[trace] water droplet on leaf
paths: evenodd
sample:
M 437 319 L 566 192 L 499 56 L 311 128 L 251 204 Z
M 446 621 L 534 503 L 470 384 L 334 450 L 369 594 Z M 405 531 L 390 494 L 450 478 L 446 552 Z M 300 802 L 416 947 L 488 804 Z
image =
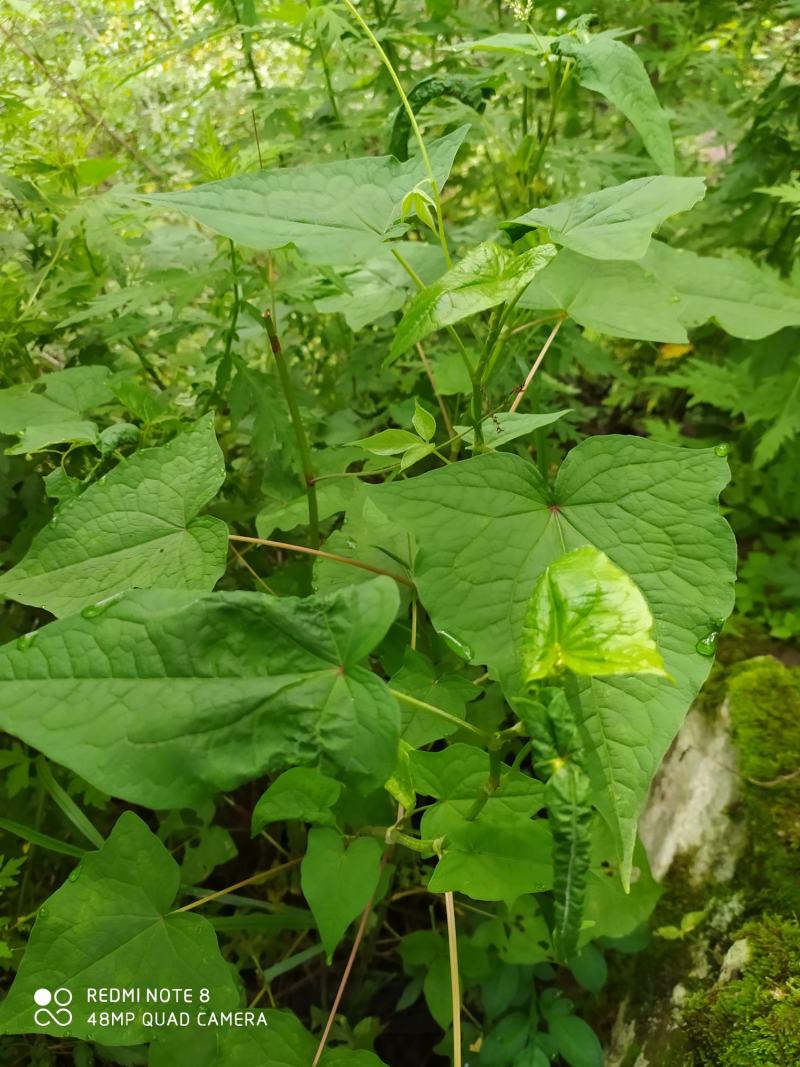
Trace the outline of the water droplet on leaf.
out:
M 114 594 L 95 603 L 87 605 L 82 609 L 80 613 L 83 618 L 94 618 L 100 616 L 120 598 L 121 594 Z
M 17 649 L 24 651 L 30 648 L 34 643 L 37 637 L 37 631 L 31 631 L 17 638 L 15 643 Z
M 715 653 L 722 626 L 722 621 L 717 621 L 711 624 L 713 627 L 706 636 L 697 641 L 695 648 L 698 653 L 707 657 L 712 657 Z
M 440 636 L 448 647 L 459 656 L 468 662 L 472 660 L 473 654 L 471 648 L 466 644 L 445 630 L 437 630 Z
M 716 455 L 723 458 L 728 456 L 730 452 L 730 446 L 727 442 L 723 442 L 714 447 L 714 451 Z
M 81 874 L 81 868 L 82 867 L 78 866 L 69 873 L 68 877 L 68 881 L 75 883 L 79 878 Z

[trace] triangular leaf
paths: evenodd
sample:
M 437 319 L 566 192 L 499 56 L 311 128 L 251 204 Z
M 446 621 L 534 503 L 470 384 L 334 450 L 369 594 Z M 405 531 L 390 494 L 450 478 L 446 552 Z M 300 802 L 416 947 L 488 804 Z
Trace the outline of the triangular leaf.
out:
M 313 263 L 336 265 L 364 262 L 379 253 L 386 237 L 399 236 L 406 227 L 397 225 L 401 203 L 408 192 L 428 178 L 427 170 L 418 156 L 403 163 L 388 155 L 268 170 L 200 185 L 191 189 L 164 194 L 152 194 L 142 198 L 170 210 L 180 210 L 216 232 L 244 246 L 266 251 L 293 245 L 303 257 Z M 464 126 L 429 145 L 428 152 L 438 186 L 443 187 L 468 128 Z
M 392 580 L 379 578 L 328 597 L 284 598 L 241 592 L 204 595 L 155 591 L 133 593 L 112 603 L 96 617 L 75 616 L 49 625 L 19 643 L 0 648 L 0 673 L 5 693 L 0 726 L 112 795 L 157 808 L 191 805 L 215 792 L 292 765 L 322 762 L 367 790 L 380 787 L 395 767 L 400 714 L 383 681 L 358 663 L 375 647 L 393 621 L 399 600 Z
M 503 225 L 510 229 L 541 226 L 547 229 L 552 240 L 585 256 L 602 260 L 638 260 L 646 253 L 654 230 L 668 217 L 692 208 L 705 195 L 705 184 L 703 178 L 657 176 L 636 179 L 545 207 L 531 210 Z
M 338 800 L 342 787 L 340 783 L 309 766 L 288 769 L 276 779 L 262 795 L 256 804 L 252 814 L 252 833 L 256 833 L 269 823 L 290 820 L 299 820 L 315 823 L 332 825 L 335 821 L 330 809 Z
M 637 130 L 650 156 L 664 174 L 673 174 L 675 169 L 673 143 L 667 116 L 661 107 L 644 66 L 635 51 L 609 33 L 594 35 L 587 41 L 580 41 L 572 37 L 561 37 L 556 44 L 560 53 L 576 59 L 581 85 L 602 95 L 621 111 Z
M 714 318 L 728 334 L 750 340 L 763 338 L 786 327 L 800 325 L 800 294 L 767 269 L 739 256 L 719 257 L 701 256 L 687 250 L 672 248 L 662 242 L 654 241 L 642 262 L 644 271 L 652 271 L 661 283 L 669 287 L 674 294 L 675 311 L 688 329 Z
M 77 498 L 62 504 L 49 524 L 35 537 L 24 559 L 0 578 L 0 594 L 23 603 L 41 607 L 59 616 L 90 608 L 92 604 L 131 588 L 211 589 L 226 568 L 227 530 L 222 520 L 197 514 L 213 497 L 224 479 L 224 461 L 213 430 L 212 418 L 204 418 L 163 447 L 143 450 L 124 460 Z
M 709 671 L 710 660 L 696 651 L 696 646 L 731 610 L 735 560 L 735 540 L 718 510 L 717 495 L 727 480 L 727 464 L 711 450 L 680 449 L 633 437 L 613 436 L 588 439 L 570 452 L 551 488 L 528 461 L 502 453 L 479 457 L 399 483 L 372 489 L 372 497 L 389 515 L 413 533 L 419 546 L 415 575 L 419 594 L 437 629 L 446 630 L 472 651 L 473 662 L 487 663 L 505 680 L 518 677 L 518 652 L 526 608 L 535 582 L 546 566 L 571 549 L 592 543 L 603 552 L 639 586 L 655 617 L 657 642 L 674 682 L 650 676 L 597 679 L 581 683 L 579 724 L 597 804 L 612 828 L 619 855 L 629 865 L 638 816 L 653 774 Z
M 682 343 L 689 339 L 680 316 L 680 298 L 651 271 L 645 271 L 640 262 L 596 260 L 565 248 L 532 283 L 520 299 L 519 306 L 536 309 L 561 309 L 580 325 L 608 335 L 654 341 Z
M 544 245 L 516 256 L 496 243 L 487 242 L 474 249 L 444 275 L 413 298 L 397 329 L 390 351 L 389 360 L 394 360 L 430 333 L 516 297 L 556 254 L 553 245 Z
M 649 606 L 639 590 L 627 575 L 611 562 L 605 554 L 589 545 L 567 553 L 546 567 L 537 580 L 524 620 L 522 638 L 522 676 L 526 683 L 556 675 L 565 670 L 581 675 L 600 676 L 643 673 L 665 675 L 663 660 L 652 637 L 653 619 Z
M 32 452 L 49 445 L 76 440 L 94 441 L 97 427 L 85 419 L 85 415 L 114 399 L 106 383 L 111 374 L 106 367 L 88 366 L 71 368 L 44 375 L 30 383 L 0 390 L 0 435 L 23 435 L 23 444 L 13 447 L 13 453 Z
M 239 996 L 228 965 L 220 954 L 212 926 L 197 913 L 175 913 L 170 910 L 179 886 L 179 867 L 166 848 L 135 813 L 124 812 L 101 849 L 87 854 L 66 881 L 41 907 L 13 985 L 0 1008 L 0 1033 L 10 1034 L 44 1032 L 56 1037 L 67 1029 L 72 1037 L 97 1040 L 103 1044 L 135 1044 L 156 1036 L 158 1028 L 145 1026 L 140 1016 L 146 1007 L 145 990 L 154 986 L 196 990 L 192 1003 L 174 1006 L 189 1011 L 191 1026 L 199 1010 L 212 1006 L 217 1010 L 231 1010 L 239 1006 Z M 108 987 L 138 990 L 143 1002 L 135 1004 L 133 1019 L 103 1027 L 90 1021 L 89 1014 L 105 1006 L 88 1000 L 87 990 Z M 199 1003 L 200 987 L 210 989 L 209 1005 Z
M 512 821 L 480 820 L 451 825 L 446 844 L 446 851 L 438 863 L 428 884 L 429 892 L 438 893 L 450 891 L 463 893 L 474 899 L 512 901 L 523 894 L 543 891 L 552 887 L 553 877 L 551 853 L 552 843 L 546 821 L 517 818 Z

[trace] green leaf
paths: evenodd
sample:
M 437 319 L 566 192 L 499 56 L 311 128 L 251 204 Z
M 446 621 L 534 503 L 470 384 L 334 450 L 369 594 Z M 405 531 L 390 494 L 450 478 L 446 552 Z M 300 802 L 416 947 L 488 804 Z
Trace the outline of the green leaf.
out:
M 404 195 L 428 178 L 427 170 L 418 156 L 401 164 L 392 156 L 361 158 L 287 168 L 267 170 L 204 184 L 187 190 L 140 197 L 167 210 L 179 210 L 218 233 L 246 247 L 267 251 L 292 245 L 311 263 L 336 265 L 363 262 L 380 253 L 383 242 L 404 232 L 407 226 L 397 224 Z M 443 187 L 468 127 L 463 126 L 428 146 L 428 152 L 439 189 Z
M 410 558 L 410 542 L 407 532 L 396 527 L 368 498 L 364 490 L 360 489 L 349 506 L 342 527 L 331 534 L 323 547 L 330 552 L 408 577 L 409 569 L 400 562 Z M 321 592 L 331 592 L 356 584 L 373 580 L 370 572 L 320 557 L 314 562 L 314 587 Z M 407 600 L 409 593 L 405 587 L 400 593 Z
M 560 1055 L 570 1067 L 603 1067 L 604 1055 L 602 1047 L 596 1035 L 589 1025 L 581 1019 L 571 1014 L 552 1014 L 548 1022 L 549 1030 Z
M 662 658 L 652 637 L 653 620 L 650 608 L 639 590 L 627 575 L 611 562 L 605 554 L 590 546 L 573 550 L 547 566 L 538 579 L 523 624 L 522 672 L 524 681 L 529 683 L 568 670 L 579 675 L 603 676 L 626 674 L 665 674 Z
M 520 668 L 519 653 L 526 609 L 535 582 L 547 566 L 571 549 L 591 543 L 631 577 L 649 603 L 656 625 L 656 639 L 673 682 L 652 675 L 580 681 L 579 725 L 597 805 L 613 830 L 618 855 L 629 867 L 638 816 L 652 777 L 709 671 L 710 660 L 696 651 L 697 643 L 732 609 L 736 546 L 729 528 L 718 512 L 717 495 L 728 479 L 727 463 L 712 450 L 680 449 L 633 437 L 612 436 L 587 439 L 569 453 L 552 487 L 525 459 L 504 453 L 481 456 L 398 483 L 372 488 L 371 497 L 396 522 L 413 533 L 419 547 L 415 571 L 418 592 L 437 629 L 449 632 L 471 651 L 472 662 L 486 664 L 512 688 Z
M 240 592 L 199 595 L 169 591 L 138 591 L 109 604 L 98 616 L 76 616 L 47 625 L 22 642 L 0 648 L 0 674 L 6 696 L 0 715 L 1 726 L 106 792 L 154 808 L 189 806 L 216 792 L 291 766 L 322 763 L 366 790 L 379 788 L 395 767 L 400 714 L 383 681 L 359 663 L 382 638 L 394 618 L 399 603 L 395 586 L 389 578 L 378 578 L 327 597 L 283 598 Z
M 256 529 L 259 537 L 270 538 L 275 530 L 288 531 L 308 523 L 308 496 L 304 493 L 286 501 L 271 502 L 256 515 Z M 345 511 L 356 490 L 355 478 L 327 478 L 316 483 L 317 502 L 319 519 L 323 520 Z
M 500 33 L 482 39 L 463 42 L 454 46 L 456 50 L 467 50 L 493 53 L 539 57 L 549 53 L 553 44 L 559 38 L 546 35 L 511 33 Z
M 763 338 L 786 327 L 800 325 L 800 295 L 770 271 L 742 257 L 731 255 L 724 258 L 698 255 L 690 251 L 672 248 L 660 241 L 653 241 L 641 267 L 650 271 L 675 294 L 675 310 L 685 326 L 690 329 L 714 318 L 728 334 L 750 340 Z
M 341 835 L 331 828 L 311 829 L 308 838 L 307 850 L 301 865 L 301 884 L 303 893 L 315 919 L 330 964 L 334 952 L 350 924 L 363 911 L 377 888 L 380 870 L 382 848 L 376 838 L 360 837 L 352 841 L 346 849 Z
M 428 884 L 431 893 L 460 892 L 474 899 L 490 901 L 511 901 L 525 893 L 538 892 L 551 888 L 553 883 L 550 834 L 545 820 L 516 819 L 512 822 L 481 820 L 453 825 L 448 836 L 445 853 L 438 863 Z
M 664 890 L 652 877 L 646 851 L 640 840 L 636 840 L 633 852 L 633 867 L 629 891 L 625 892 L 616 855 L 614 836 L 603 820 L 595 819 L 592 829 L 591 854 L 584 905 L 584 920 L 588 927 L 581 935 L 581 944 L 604 937 L 616 939 L 626 937 L 642 926 L 650 916 Z
M 654 230 L 666 219 L 673 215 L 690 209 L 705 196 L 705 179 L 689 177 L 652 176 L 636 179 L 546 207 L 532 210 L 503 225 L 507 228 L 544 226 L 552 240 L 585 256 L 602 260 L 637 260 L 646 254 Z
M 97 426 L 87 420 L 84 415 L 114 399 L 107 385 L 109 374 L 107 367 L 89 366 L 68 369 L 41 376 L 33 382 L 0 390 L 0 435 L 20 435 L 22 441 L 8 450 L 13 454 L 34 452 L 54 444 L 76 441 L 93 442 L 97 436 Z
M 416 795 L 410 765 L 410 756 L 414 751 L 411 745 L 401 739 L 399 748 L 398 759 L 394 772 L 386 782 L 384 788 L 394 800 L 408 811 L 413 810 L 416 805 Z
M 404 654 L 403 664 L 391 679 L 391 687 L 421 701 L 440 708 L 461 719 L 466 718 L 466 704 L 481 695 L 479 691 L 462 673 L 438 671 L 423 653 L 407 648 Z M 450 735 L 457 731 L 458 727 L 421 709 L 401 703 L 401 738 L 415 749 Z
M 253 836 L 269 823 L 290 820 L 298 820 L 332 826 L 335 821 L 330 809 L 338 799 L 342 788 L 340 783 L 312 768 L 296 767 L 285 771 L 270 785 L 257 802 L 252 814 L 252 830 Z
M 211 991 L 209 1009 L 230 1010 L 239 1006 L 239 996 L 228 965 L 220 954 L 212 927 L 197 913 L 175 913 L 170 910 L 179 886 L 179 868 L 165 847 L 135 813 L 122 813 L 102 849 L 86 854 L 65 883 L 41 907 L 13 985 L 0 1008 L 0 1034 L 44 1032 L 54 1036 L 63 1033 L 63 1028 L 45 1018 L 37 1025 L 35 991 L 66 989 L 72 994 L 70 1036 L 87 1039 L 98 1038 L 98 1027 L 89 1022 L 89 1012 L 99 1006 L 87 1001 L 87 989 L 100 987 L 133 988 L 142 991 L 155 985 L 193 989 L 194 1001 L 188 1008 L 192 1022 L 202 1006 L 198 993 L 203 986 Z M 159 1030 L 146 1027 L 140 1019 L 141 1006 L 137 1006 L 134 1020 L 102 1029 L 102 1042 L 116 1044 L 135 1044 L 156 1036 Z M 51 1001 L 50 1011 L 57 1011 L 56 1002 Z
M 525 436 L 545 426 L 551 425 L 571 412 L 570 408 L 551 413 L 533 413 L 501 412 L 483 419 L 482 426 L 485 448 L 496 449 L 520 437 Z M 465 442 L 471 446 L 474 445 L 474 428 L 456 425 L 455 431 L 460 434 Z
M 463 259 L 431 285 L 418 292 L 409 305 L 396 331 L 387 362 L 393 361 L 432 332 L 516 297 L 548 263 L 556 253 L 552 245 L 544 245 L 516 256 L 497 244 L 488 241 L 469 252 Z
M 219 519 L 197 515 L 216 493 L 224 478 L 224 463 L 209 416 L 164 446 L 140 451 L 123 461 L 76 499 L 62 504 L 49 524 L 35 537 L 24 559 L 0 578 L 0 594 L 23 603 L 42 607 L 58 616 L 72 614 L 129 588 L 211 589 L 224 571 L 227 552 L 227 526 Z
M 567 249 L 561 251 L 547 268 L 531 284 L 520 299 L 519 306 L 534 309 L 561 309 L 580 325 L 607 335 L 663 342 L 684 343 L 689 339 L 680 315 L 680 297 L 651 270 L 645 270 L 640 262 L 595 260 Z
M 419 436 L 404 429 L 387 429 L 369 437 L 355 441 L 354 443 L 374 455 L 381 456 L 390 456 L 402 454 L 410 448 L 417 447 L 422 443 Z
M 415 430 L 424 441 L 428 442 L 435 436 L 436 430 L 436 418 L 418 403 L 420 402 L 415 399 L 415 411 L 412 421 Z
M 187 1033 L 161 1030 L 150 1048 L 148 1067 L 174 1067 L 190 1063 L 194 1067 L 309 1067 L 314 1058 L 319 1040 L 310 1034 L 291 1012 L 267 1009 L 263 1011 L 264 1026 L 210 1028 Z M 325 1048 L 318 1067 L 385 1067 L 379 1058 L 367 1050 L 333 1049 Z
M 660 105 L 645 68 L 635 51 L 621 41 L 607 34 L 598 34 L 583 42 L 571 37 L 560 37 L 556 45 L 561 53 L 576 60 L 581 85 L 590 90 L 600 93 L 624 114 L 640 135 L 647 151 L 662 173 L 672 175 L 675 169 L 673 144 L 668 119 Z
M 576 951 L 580 934 L 590 858 L 592 813 L 590 782 L 583 772 L 572 760 L 556 767 L 547 784 L 546 795 L 549 822 L 553 839 L 554 890 L 554 921 L 553 938 L 555 947 L 562 961 L 568 960 Z
M 489 755 L 486 751 L 470 745 L 456 743 L 436 752 L 413 752 L 410 756 L 411 771 L 416 792 L 433 797 L 440 801 L 425 811 L 421 825 L 421 835 L 427 839 L 447 835 L 454 824 L 460 823 L 469 812 L 488 781 L 490 769 Z M 520 772 L 507 770 L 497 787 L 488 798 L 479 818 L 503 822 L 516 817 L 528 818 L 544 806 L 544 787 L 541 783 Z
M 380 253 L 341 279 L 348 291 L 314 300 L 317 310 L 324 313 L 341 313 L 351 330 L 357 331 L 389 314 L 402 308 L 414 283 L 405 269 L 391 253 L 388 246 L 383 246 Z M 417 241 L 399 241 L 396 246 L 403 258 L 423 281 L 432 281 L 445 270 L 445 262 L 440 246 Z
M 44 451 L 57 444 L 95 444 L 98 439 L 97 427 L 95 423 L 87 421 L 77 422 L 56 422 L 44 424 L 34 424 L 25 428 L 16 444 L 6 449 L 6 454 L 15 455 Z

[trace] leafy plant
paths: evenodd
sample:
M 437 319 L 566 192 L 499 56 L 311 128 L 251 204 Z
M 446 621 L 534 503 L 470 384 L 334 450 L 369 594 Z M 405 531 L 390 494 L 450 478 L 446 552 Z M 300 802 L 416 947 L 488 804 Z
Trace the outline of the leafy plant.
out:
M 22 29 L 44 19 L 36 5 L 14 3 L 1 29 L 15 62 L 0 121 L 14 134 L 1 181 L 9 206 L 0 371 L 2 622 L 4 852 L 0 881 L 7 905 L 0 956 L 10 982 L 0 1013 L 11 1062 L 331 1066 L 428 1063 L 589 1067 L 604 1061 L 592 1009 L 614 951 L 642 937 L 659 893 L 635 830 L 655 772 L 710 671 L 718 635 L 734 606 L 737 532 L 745 551 L 738 611 L 763 618 L 781 639 L 798 631 L 788 486 L 798 441 L 796 345 L 800 305 L 786 253 L 796 232 L 790 87 L 731 43 L 724 77 L 707 35 L 730 22 L 727 5 L 690 5 L 691 27 L 655 4 L 640 15 L 653 33 L 616 28 L 630 13 L 608 0 L 594 18 L 548 5 L 519 18 L 502 4 L 215 3 L 148 8 L 141 51 L 101 77 L 120 17 L 93 5 L 78 67 L 60 68 L 78 9 L 47 29 L 41 51 L 29 49 Z M 771 170 L 757 145 L 765 123 L 782 123 L 782 167 Z M 150 84 L 165 86 L 157 135 L 142 139 L 136 109 L 151 109 Z M 756 78 L 762 91 L 747 123 L 730 98 Z M 767 31 L 747 4 L 739 17 L 751 50 Z M 735 150 L 705 161 L 704 123 Z M 771 206 L 762 248 L 741 219 Z M 69 107 L 80 119 L 62 142 L 50 133 Z M 679 43 L 699 64 L 671 67 Z M 726 204 L 744 203 L 726 240 Z

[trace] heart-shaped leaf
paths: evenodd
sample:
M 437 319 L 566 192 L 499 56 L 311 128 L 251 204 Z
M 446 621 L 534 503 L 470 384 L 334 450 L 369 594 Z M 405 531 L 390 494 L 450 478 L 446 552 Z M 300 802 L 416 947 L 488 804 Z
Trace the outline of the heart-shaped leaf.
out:
M 316 921 L 329 963 L 336 948 L 350 924 L 363 910 L 375 892 L 380 874 L 381 846 L 375 838 L 358 837 L 345 848 L 343 837 L 333 829 L 322 828 L 310 830 L 307 849 L 301 865 L 301 884 L 303 892 Z

